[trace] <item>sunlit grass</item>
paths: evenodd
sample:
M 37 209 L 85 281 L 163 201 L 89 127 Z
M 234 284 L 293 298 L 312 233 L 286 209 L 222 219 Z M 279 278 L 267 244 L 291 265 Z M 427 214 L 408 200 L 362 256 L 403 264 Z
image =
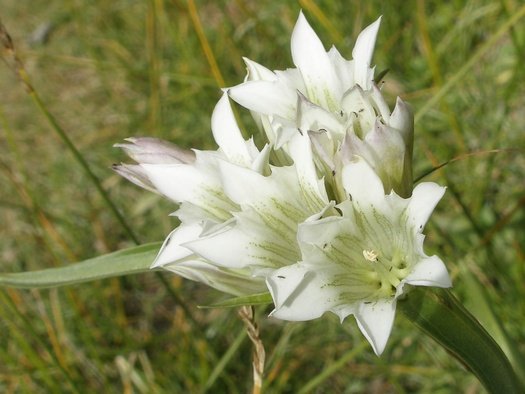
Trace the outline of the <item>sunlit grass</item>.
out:
M 1 16 L 42 104 L 64 131 L 141 242 L 160 241 L 176 223 L 167 215 L 175 206 L 122 180 L 109 167 L 124 158 L 112 145 L 131 135 L 158 136 L 186 147 L 214 148 L 209 126 L 211 111 L 220 94 L 218 85 L 232 86 L 244 79 L 243 55 L 272 68 L 290 67 L 289 36 L 301 7 L 327 46 L 334 42 L 345 57 L 351 57 L 351 46 L 359 30 L 382 14 L 383 19 L 374 60 L 378 71 L 389 68 L 383 89 L 392 104 L 397 94 L 408 100 L 417 114 L 415 176 L 454 158 L 460 158 L 426 177 L 449 187 L 427 229 L 429 254 L 438 253 L 446 261 L 454 279 L 454 291 L 482 320 L 487 318 L 478 292 L 483 292 L 507 333 L 524 352 L 525 295 L 524 137 L 525 28 L 524 10 L 519 1 L 386 2 L 306 1 L 293 2 L 209 1 L 64 1 L 42 2 L 3 0 Z M 16 392 L 247 392 L 251 386 L 251 347 L 235 311 L 196 308 L 217 298 L 215 291 L 167 274 L 168 288 L 153 273 L 49 291 L 0 290 L 0 392 Z M 7 64 L 1 64 L 0 87 L 0 270 L 13 272 L 59 266 L 134 244 L 82 167 Z M 269 392 L 298 392 L 304 388 L 321 392 L 481 392 L 481 385 L 453 359 L 398 316 L 390 343 L 380 359 L 373 354 L 350 318 L 342 327 L 333 315 L 309 323 L 287 323 L 266 319 L 267 310 L 259 310 L 261 335 L 268 352 L 265 385 Z M 256 130 L 248 114 L 239 113 L 248 133 Z M 47 23 L 51 26 L 47 36 L 36 37 L 35 32 Z M 483 286 L 467 286 L 471 277 Z

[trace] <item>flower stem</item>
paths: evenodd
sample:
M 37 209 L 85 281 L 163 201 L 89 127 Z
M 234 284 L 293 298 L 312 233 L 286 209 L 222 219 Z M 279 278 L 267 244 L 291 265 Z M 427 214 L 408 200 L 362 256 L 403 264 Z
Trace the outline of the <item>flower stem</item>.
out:
M 253 355 L 253 378 L 254 382 L 252 394 L 259 394 L 262 392 L 263 378 L 265 359 L 265 350 L 259 335 L 259 329 L 255 321 L 253 306 L 244 306 L 240 308 L 238 312 L 241 319 L 245 325 L 247 333 L 254 346 Z
M 510 363 L 501 349 L 494 340 L 480 324 L 463 306 L 452 294 L 449 290 L 419 287 L 412 290 L 406 298 L 398 302 L 398 308 L 415 326 L 435 340 L 473 373 L 485 387 L 489 393 L 523 393 L 524 389 L 520 384 Z

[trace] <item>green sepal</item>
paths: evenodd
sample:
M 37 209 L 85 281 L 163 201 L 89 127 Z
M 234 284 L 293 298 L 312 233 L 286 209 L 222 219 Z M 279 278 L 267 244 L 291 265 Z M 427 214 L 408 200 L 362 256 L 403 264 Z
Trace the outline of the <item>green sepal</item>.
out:
M 75 284 L 113 277 L 134 274 L 149 271 L 151 265 L 161 246 L 161 243 L 156 242 L 130 248 L 64 266 L 35 271 L 31 271 L 16 273 L 0 273 L 0 286 L 14 287 L 19 288 L 49 288 Z
M 390 70 L 388 68 L 379 72 L 374 79 L 374 83 L 379 84 L 386 75 Z
M 443 289 L 418 287 L 410 291 L 404 299 L 398 301 L 397 307 L 414 325 L 435 340 L 474 374 L 486 388 L 489 393 L 519 394 L 525 392 L 518 379 L 510 363 L 501 349 L 495 341 L 479 323 L 448 290 Z
M 267 305 L 273 303 L 270 293 L 266 292 L 265 293 L 261 293 L 247 296 L 243 296 L 231 298 L 215 303 L 208 305 L 199 306 L 199 308 L 230 308 L 243 306 L 248 305 Z

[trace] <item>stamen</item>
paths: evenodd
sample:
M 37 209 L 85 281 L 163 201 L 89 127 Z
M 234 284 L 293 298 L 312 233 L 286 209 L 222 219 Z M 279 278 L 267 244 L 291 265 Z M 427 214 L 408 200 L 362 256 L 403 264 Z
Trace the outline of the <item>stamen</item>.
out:
M 376 262 L 378 258 L 378 253 L 373 250 L 363 250 L 362 254 L 366 260 L 372 262 Z

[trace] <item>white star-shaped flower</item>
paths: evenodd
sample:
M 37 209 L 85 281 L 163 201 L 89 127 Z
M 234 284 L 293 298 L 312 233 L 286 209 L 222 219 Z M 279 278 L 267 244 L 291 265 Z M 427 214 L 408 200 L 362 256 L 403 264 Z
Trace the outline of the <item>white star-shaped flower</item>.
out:
M 127 143 L 115 145 L 124 149 L 138 164 L 132 165 L 124 164 L 113 167 L 116 171 L 138 185 L 161 194 L 181 206 L 172 214 L 180 219 L 181 223 L 166 239 L 152 267 L 162 267 L 189 279 L 200 281 L 221 291 L 235 295 L 243 295 L 264 292 L 264 279 L 252 277 L 251 270 L 217 266 L 184 246 L 220 229 L 231 221 L 235 213 L 240 211 L 241 207 L 226 194 L 221 177 L 221 163 L 226 162 L 260 176 L 269 170 L 268 157 L 270 150 L 268 144 L 260 151 L 256 148 L 252 140 L 244 141 L 238 127 L 226 94 L 224 94 L 214 109 L 211 122 L 213 135 L 220 148 L 216 151 L 187 151 L 167 142 L 149 138 L 130 138 Z
M 360 155 L 371 165 L 381 178 L 386 191 L 394 190 L 404 197 L 409 196 L 412 188 L 412 165 L 413 116 L 409 107 L 399 97 L 392 113 L 374 81 L 374 69 L 370 65 L 380 22 L 380 18 L 361 32 L 356 41 L 352 54 L 353 60 L 345 60 L 334 46 L 326 52 L 323 45 L 301 12 L 292 35 L 291 44 L 292 57 L 296 68 L 279 71 L 272 71 L 246 58 L 248 74 L 245 82 L 229 89 L 229 95 L 240 104 L 249 109 L 264 130 L 269 142 L 277 149 L 289 150 L 287 143 L 298 133 L 309 134 L 312 140 L 318 170 L 327 173 L 326 182 L 337 192 L 331 173 L 336 177 L 349 156 Z
M 243 140 L 232 112 L 227 95 L 223 95 L 212 115 L 212 133 L 219 147 L 218 151 L 185 151 L 169 143 L 149 138 L 135 138 L 126 143 L 117 145 L 125 150 L 139 164 L 115 166 L 115 170 L 138 185 L 162 194 L 181 206 L 174 214 L 182 223 L 166 239 L 152 267 L 162 267 L 189 279 L 200 281 L 221 291 L 235 295 L 248 295 L 264 292 L 265 275 L 275 269 L 295 263 L 301 257 L 297 237 L 297 226 L 306 219 L 334 207 L 326 194 L 324 183 L 317 178 L 309 138 L 299 136 L 290 143 L 290 151 L 294 164 L 286 167 L 269 166 L 269 145 L 260 152 L 251 141 Z
M 397 298 L 406 291 L 406 285 L 422 286 L 451 287 L 451 282 L 445 266 L 439 257 L 426 255 L 423 250 L 423 228 L 435 206 L 444 194 L 445 189 L 434 183 L 421 183 L 415 188 L 411 197 L 404 200 L 393 192 L 385 196 L 381 180 L 363 159 L 356 158 L 343 169 L 343 185 L 349 198 L 336 206 L 341 215 L 303 222 L 299 227 L 298 237 L 303 259 L 296 264 L 276 270 L 268 277 L 267 282 L 275 303 L 274 317 L 286 320 L 299 321 L 319 318 L 326 310 L 337 314 L 342 321 L 349 315 L 354 315 L 360 329 L 378 355 L 383 352 L 393 324 Z
M 234 295 L 252 295 L 269 289 L 275 305 L 272 317 L 287 320 L 311 320 L 331 310 L 343 321 L 349 315 L 354 315 L 359 327 L 378 355 L 384 350 L 394 319 L 397 299 L 412 286 L 451 287 L 448 271 L 439 257 L 426 255 L 423 249 L 423 227 L 446 189 L 434 183 L 422 183 L 412 190 L 413 117 L 410 108 L 399 98 L 392 113 L 373 79 L 374 70 L 370 65 L 380 18 L 359 35 L 349 62 L 334 48 L 327 52 L 301 12 L 292 36 L 292 57 L 297 68 L 274 72 L 246 59 L 249 73 L 246 82 L 228 90 L 219 101 L 212 115 L 212 134 L 219 147 L 216 151 L 183 150 L 172 144 L 151 138 L 133 138 L 120 145 L 138 164 L 115 166 L 116 171 L 136 184 L 165 196 L 180 205 L 175 214 L 182 223 L 166 239 L 153 265 Z M 244 140 L 234 117 L 227 94 L 251 111 L 267 137 L 267 144 L 260 151 L 251 140 Z

